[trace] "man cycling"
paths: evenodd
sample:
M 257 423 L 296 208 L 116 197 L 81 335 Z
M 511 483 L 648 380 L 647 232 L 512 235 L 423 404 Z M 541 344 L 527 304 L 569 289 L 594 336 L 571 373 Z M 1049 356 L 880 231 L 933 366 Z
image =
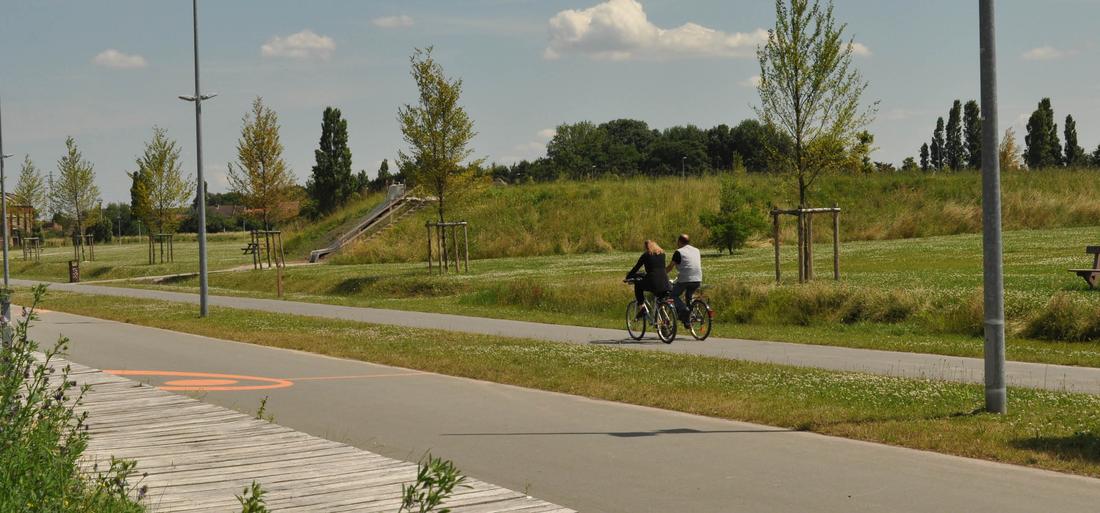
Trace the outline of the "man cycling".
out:
M 690 330 L 690 313 L 689 306 L 692 301 L 694 293 L 700 288 L 702 280 L 702 270 L 700 253 L 698 249 L 690 245 L 690 237 L 686 234 L 681 234 L 677 240 L 678 249 L 673 255 L 670 263 L 666 269 L 667 273 L 675 267 L 677 271 L 677 277 L 672 289 L 672 294 L 679 317 L 686 327 Z M 685 294 L 685 300 L 680 299 L 680 294 Z

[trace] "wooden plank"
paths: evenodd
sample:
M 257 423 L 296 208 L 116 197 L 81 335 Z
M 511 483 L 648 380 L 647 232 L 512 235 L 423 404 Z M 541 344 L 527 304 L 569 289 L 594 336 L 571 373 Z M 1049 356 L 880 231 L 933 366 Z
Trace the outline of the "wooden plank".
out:
M 255 479 L 265 488 L 268 505 L 278 511 L 325 512 L 391 512 L 399 508 L 402 484 L 415 480 L 416 465 L 302 433 L 240 413 L 58 359 L 50 364 L 57 369 L 70 364 L 69 380 L 92 387 L 77 408 L 88 413 L 90 441 L 80 466 L 84 471 L 102 470 L 112 456 L 136 460 L 138 472 L 148 474 L 141 483 L 149 487 L 146 503 L 155 511 L 177 513 L 237 510 L 236 496 Z M 485 513 L 511 512 L 524 513 L 567 512 L 571 510 L 471 478 L 469 487 L 457 491 L 446 504 L 456 512 Z M 61 380 L 56 373 L 48 378 L 55 387 Z

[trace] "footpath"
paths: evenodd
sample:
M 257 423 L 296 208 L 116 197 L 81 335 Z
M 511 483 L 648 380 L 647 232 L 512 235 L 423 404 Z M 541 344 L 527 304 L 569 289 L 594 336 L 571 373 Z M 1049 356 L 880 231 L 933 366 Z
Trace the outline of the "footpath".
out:
M 456 511 L 558 511 L 558 507 L 523 497 L 529 494 L 577 511 L 638 513 L 751 511 L 844 513 L 886 511 L 908 513 L 955 511 L 1010 513 L 1056 511 L 1060 513 L 1095 512 L 1100 501 L 1100 480 L 1028 468 L 567 395 L 224 340 L 55 312 L 44 312 L 30 334 L 41 342 L 71 336 L 69 359 L 110 372 L 79 371 L 98 383 L 89 397 L 93 453 L 103 462 L 109 454 L 137 458 L 139 471 L 149 470 L 150 494 L 164 506 L 153 511 L 232 511 L 233 495 L 255 478 L 271 491 L 273 511 L 393 511 L 400 481 L 410 481 L 414 465 L 393 460 L 416 461 L 428 452 L 451 460 L 477 482 L 455 498 Z M 263 398 L 277 425 L 252 419 Z M 139 387 L 124 377 L 152 385 Z

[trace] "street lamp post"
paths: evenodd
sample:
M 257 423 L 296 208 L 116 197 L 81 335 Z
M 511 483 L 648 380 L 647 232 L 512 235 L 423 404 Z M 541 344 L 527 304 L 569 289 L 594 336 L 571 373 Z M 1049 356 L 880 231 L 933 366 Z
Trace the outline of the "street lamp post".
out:
M 980 59 L 982 138 L 983 278 L 984 309 L 984 369 L 986 410 L 995 413 L 1006 413 L 1004 315 L 1003 262 L 1001 228 L 1001 199 L 998 145 L 998 120 L 994 10 L 994 0 L 979 0 L 980 34 Z
M 206 240 L 206 222 L 205 209 L 206 205 L 205 182 L 203 174 L 201 117 L 201 106 L 203 101 L 214 98 L 217 94 L 201 95 L 200 82 L 197 19 L 197 0 L 193 0 L 193 28 L 195 92 L 193 96 L 178 96 L 182 100 L 195 103 L 196 125 L 197 181 L 198 236 L 199 252 L 200 309 L 200 317 L 206 317 L 208 312 L 208 290 Z
M 0 111 L 0 216 L 2 216 L 2 229 L 3 241 L 2 246 L 3 256 L 3 281 L 4 289 L 0 294 L 0 315 L 10 322 L 11 317 L 10 312 L 9 271 L 9 231 L 6 198 L 5 178 L 4 169 L 4 161 L 13 155 L 3 153 L 2 126 L 2 111 Z M 6 335 L 4 342 L 7 343 Z

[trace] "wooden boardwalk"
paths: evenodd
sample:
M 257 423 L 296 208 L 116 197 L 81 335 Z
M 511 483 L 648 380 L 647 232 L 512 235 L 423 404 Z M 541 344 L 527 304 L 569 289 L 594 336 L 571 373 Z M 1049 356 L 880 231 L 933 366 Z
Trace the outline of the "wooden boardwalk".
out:
M 109 465 L 110 456 L 136 460 L 138 473 L 149 473 L 142 483 L 149 486 L 147 501 L 151 512 L 238 512 L 240 508 L 235 496 L 254 480 L 262 484 L 269 509 L 275 512 L 397 512 L 400 502 L 402 483 L 415 482 L 416 464 L 384 457 L 343 444 L 308 435 L 288 428 L 73 363 L 70 378 L 80 384 L 92 385 L 80 409 L 88 412 L 90 440 L 84 463 L 89 472 L 97 462 L 100 469 Z M 457 512 L 478 513 L 515 512 L 530 513 L 567 512 L 571 510 L 493 485 L 468 478 L 469 488 L 460 489 L 443 505 Z

